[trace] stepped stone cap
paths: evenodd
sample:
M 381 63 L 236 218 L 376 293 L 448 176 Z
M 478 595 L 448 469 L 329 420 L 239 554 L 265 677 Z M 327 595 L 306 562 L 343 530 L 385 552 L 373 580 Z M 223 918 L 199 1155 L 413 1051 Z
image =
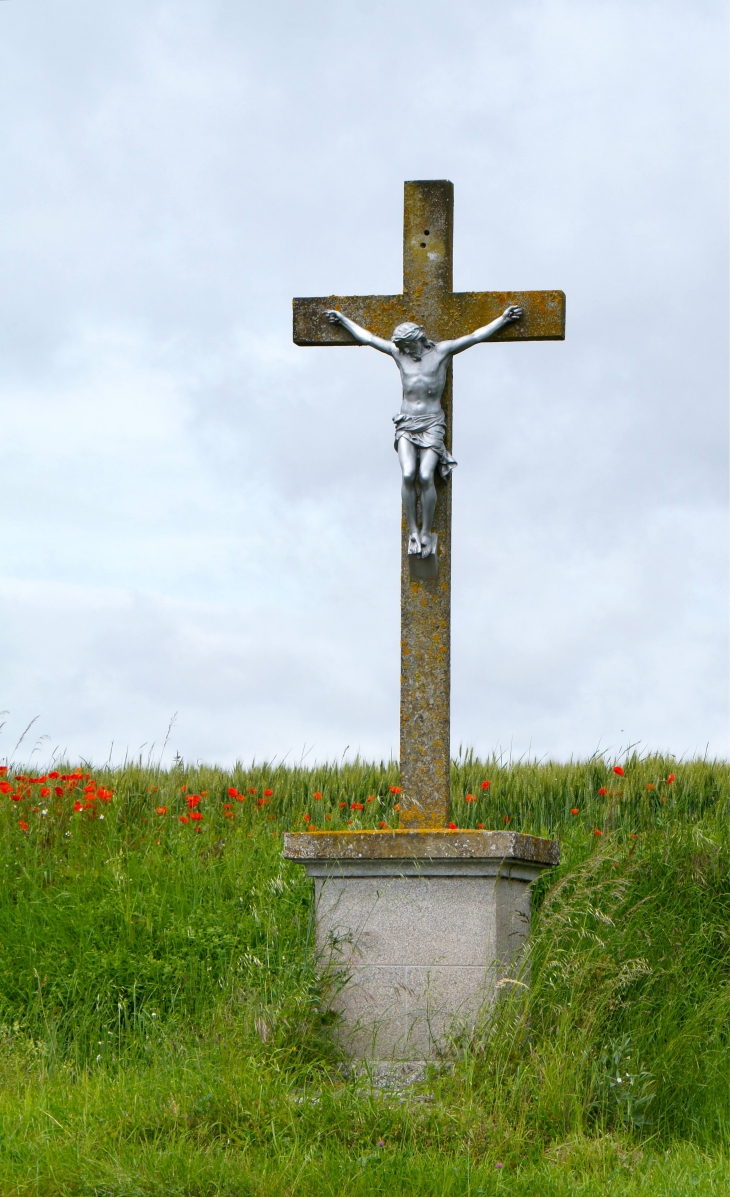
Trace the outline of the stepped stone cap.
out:
M 521 861 L 547 867 L 560 864 L 559 841 L 508 831 L 432 829 L 418 830 L 390 830 L 327 831 L 284 833 L 284 857 L 302 863 L 332 860 L 495 860 Z

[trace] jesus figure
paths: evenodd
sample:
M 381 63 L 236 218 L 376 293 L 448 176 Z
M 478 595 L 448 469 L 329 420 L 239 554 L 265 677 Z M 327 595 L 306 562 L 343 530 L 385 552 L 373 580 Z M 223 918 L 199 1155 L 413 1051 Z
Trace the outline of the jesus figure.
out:
M 494 321 L 466 336 L 437 343 L 430 341 L 420 325 L 410 322 L 401 323 L 394 331 L 389 342 L 360 326 L 337 310 L 329 310 L 324 313 L 330 323 L 343 325 L 358 343 L 372 347 L 392 357 L 400 370 L 403 390 L 401 412 L 393 418 L 395 425 L 395 445 L 402 471 L 402 499 L 409 527 L 408 554 L 426 558 L 435 553 L 437 538 L 432 529 L 437 497 L 434 478 L 437 467 L 444 481 L 448 479 L 456 462 L 444 445 L 446 418 L 441 405 L 448 364 L 454 355 L 487 340 L 507 324 L 522 317 L 522 308 L 512 304 Z M 421 527 L 418 526 L 416 483 L 421 492 Z

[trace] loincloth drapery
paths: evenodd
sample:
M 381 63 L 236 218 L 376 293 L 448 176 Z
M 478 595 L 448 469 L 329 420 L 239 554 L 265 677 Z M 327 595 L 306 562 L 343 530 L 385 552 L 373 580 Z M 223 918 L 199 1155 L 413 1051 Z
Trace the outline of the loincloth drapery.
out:
M 436 414 L 427 414 L 415 415 L 401 412 L 392 418 L 396 427 L 394 447 L 397 451 L 399 439 L 404 438 L 420 449 L 432 449 L 438 454 L 439 460 L 438 468 L 442 478 L 446 481 L 457 463 L 444 445 L 444 435 L 446 428 L 445 412 L 441 411 Z

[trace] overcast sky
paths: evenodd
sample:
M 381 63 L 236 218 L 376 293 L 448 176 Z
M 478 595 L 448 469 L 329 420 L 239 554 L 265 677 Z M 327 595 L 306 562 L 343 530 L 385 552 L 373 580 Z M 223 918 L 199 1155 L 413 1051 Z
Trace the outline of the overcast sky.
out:
M 0 5 L 0 411 L 2 707 L 9 710 L 0 753 L 9 754 L 28 721 L 40 716 L 16 755 L 44 762 L 56 748 L 97 762 L 160 750 L 171 715 L 178 715 L 164 756 L 219 761 L 398 755 L 400 477 L 390 421 L 400 401 L 397 370 L 374 352 L 294 347 L 291 338 L 291 296 L 399 292 L 404 179 L 450 178 L 455 184 L 455 289 L 563 288 L 567 295 L 566 342 L 480 345 L 455 363 L 452 748 L 566 758 L 630 744 L 683 754 L 728 752 L 727 188 L 726 7 L 724 0 L 517 0 L 256 2 L 252 0 L 8 0 Z

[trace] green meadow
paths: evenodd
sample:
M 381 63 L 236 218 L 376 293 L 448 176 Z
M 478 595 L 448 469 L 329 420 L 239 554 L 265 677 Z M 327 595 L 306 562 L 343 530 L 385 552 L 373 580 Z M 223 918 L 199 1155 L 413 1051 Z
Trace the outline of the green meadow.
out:
M 13 766 L 0 779 L 0 1192 L 3 1197 L 235 1197 L 498 1194 L 513 1197 L 680 1197 L 684 1194 L 730 1195 L 730 767 L 724 762 L 629 757 L 620 776 L 603 758 L 571 764 L 482 762 L 467 755 L 453 765 L 453 820 L 459 827 L 511 828 L 561 839 L 561 865 L 534 885 L 530 988 L 506 986 L 494 1011 L 418 1084 L 385 1086 L 348 1070 L 334 1046 L 328 998 L 313 961 L 312 888 L 300 867 L 281 860 L 281 832 L 289 828 L 398 826 L 398 766 L 354 764 L 309 769 L 267 765 L 233 769 L 128 766 L 115 770 L 55 765 L 53 775 Z

